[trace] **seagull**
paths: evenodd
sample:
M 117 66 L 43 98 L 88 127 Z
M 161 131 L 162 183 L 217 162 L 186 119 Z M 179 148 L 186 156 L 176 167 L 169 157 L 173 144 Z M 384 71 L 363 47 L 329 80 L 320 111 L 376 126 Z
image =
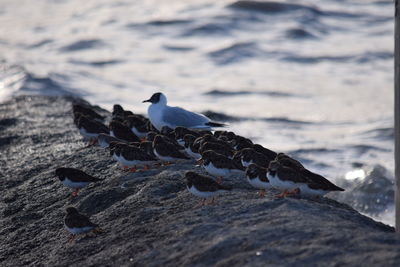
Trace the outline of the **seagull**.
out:
M 188 111 L 180 107 L 172 107 L 167 105 L 167 100 L 166 96 L 162 93 L 158 92 L 153 94 L 150 99 L 142 101 L 144 102 L 150 102 L 151 104 L 148 109 L 148 116 L 151 122 L 159 132 L 163 126 L 167 126 L 173 129 L 179 126 L 185 127 L 189 129 L 196 130 L 211 130 L 215 127 L 223 127 L 227 125 L 220 123 L 211 121 L 209 118 L 201 114 Z

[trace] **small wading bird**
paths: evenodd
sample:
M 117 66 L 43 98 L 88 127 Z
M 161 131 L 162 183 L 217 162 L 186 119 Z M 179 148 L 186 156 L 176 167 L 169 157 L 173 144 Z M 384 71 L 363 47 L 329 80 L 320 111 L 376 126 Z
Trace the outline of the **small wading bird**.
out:
M 189 192 L 196 196 L 203 198 L 203 199 L 197 206 L 202 206 L 210 204 L 214 204 L 215 198 L 218 194 L 224 192 L 229 191 L 232 189 L 225 186 L 219 184 L 211 178 L 206 176 L 201 175 L 191 171 L 190 171 L 185 174 L 187 188 Z M 211 198 L 211 201 L 206 201 Z
M 73 242 L 77 235 L 82 234 L 86 234 L 90 232 L 95 233 L 95 234 L 104 232 L 97 224 L 93 223 L 89 220 L 89 218 L 84 215 L 79 213 L 77 209 L 73 207 L 68 207 L 66 210 L 66 215 L 64 219 L 64 224 L 66 228 L 71 234 L 70 239 L 69 237 L 69 242 Z
M 72 193 L 72 197 L 74 197 L 78 195 L 80 189 L 90 184 L 90 183 L 102 181 L 102 180 L 94 177 L 78 169 L 72 168 L 57 168 L 55 172 L 56 175 L 63 184 L 68 187 L 75 189 Z

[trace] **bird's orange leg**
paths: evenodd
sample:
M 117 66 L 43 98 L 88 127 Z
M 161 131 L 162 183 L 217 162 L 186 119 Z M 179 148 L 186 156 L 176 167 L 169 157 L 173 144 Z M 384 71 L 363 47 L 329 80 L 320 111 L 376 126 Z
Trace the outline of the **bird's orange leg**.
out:
M 266 191 L 266 189 L 260 189 L 259 194 L 260 197 L 265 197 Z
M 288 196 L 289 194 L 290 193 L 286 190 L 284 190 L 284 191 L 276 197 L 280 198 L 284 198 Z
M 133 167 L 128 170 L 133 173 L 137 171 L 137 170 L 136 166 Z
M 216 201 L 216 197 L 212 197 L 211 201 L 207 204 L 209 205 L 213 205 L 217 203 Z
M 75 189 L 72 193 L 72 197 L 76 197 L 78 194 L 80 189 L 79 188 Z
M 92 232 L 96 234 L 100 234 L 106 232 L 104 229 L 98 227 L 92 230 Z
M 155 168 L 159 168 L 163 165 L 160 163 L 156 163 L 154 164 Z
M 76 236 L 77 235 L 71 234 L 68 240 L 69 243 L 71 243 L 75 240 Z
M 146 164 L 145 164 L 143 168 L 144 171 L 146 171 L 150 170 L 150 166 Z
M 202 199 L 199 203 L 194 206 L 194 208 L 198 208 L 204 206 L 206 201 L 206 199 Z
M 287 193 L 292 195 L 296 195 L 300 194 L 300 189 L 299 188 L 295 188 L 295 189 Z

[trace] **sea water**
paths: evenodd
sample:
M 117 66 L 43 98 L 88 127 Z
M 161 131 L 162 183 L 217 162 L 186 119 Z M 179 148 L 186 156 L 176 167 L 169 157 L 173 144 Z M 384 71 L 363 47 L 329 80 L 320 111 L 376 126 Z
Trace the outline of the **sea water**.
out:
M 3 0 L 0 7 L 0 98 L 4 100 L 18 94 L 77 95 L 110 110 L 116 102 L 137 113 L 146 113 L 147 105 L 141 102 L 160 90 L 166 94 L 170 105 L 177 105 L 198 112 L 212 111 L 230 124 L 229 129 L 271 149 L 287 153 L 301 160 L 306 167 L 325 176 L 347 189 L 345 193 L 332 194 L 331 197 L 347 203 L 363 213 L 393 225 L 393 134 L 393 0 L 302 0 L 280 1 L 176 0 L 161 1 L 153 0 L 132 1 L 124 0 L 45 0 L 25 1 Z

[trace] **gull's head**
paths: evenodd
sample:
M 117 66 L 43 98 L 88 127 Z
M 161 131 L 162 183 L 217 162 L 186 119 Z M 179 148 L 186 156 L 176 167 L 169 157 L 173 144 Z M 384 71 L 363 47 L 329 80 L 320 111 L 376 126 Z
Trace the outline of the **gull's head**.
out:
M 144 102 L 142 103 L 149 102 L 153 104 L 158 104 L 165 105 L 167 104 L 167 100 L 166 96 L 162 93 L 161 92 L 157 92 L 152 95 L 150 99 L 142 101 Z

